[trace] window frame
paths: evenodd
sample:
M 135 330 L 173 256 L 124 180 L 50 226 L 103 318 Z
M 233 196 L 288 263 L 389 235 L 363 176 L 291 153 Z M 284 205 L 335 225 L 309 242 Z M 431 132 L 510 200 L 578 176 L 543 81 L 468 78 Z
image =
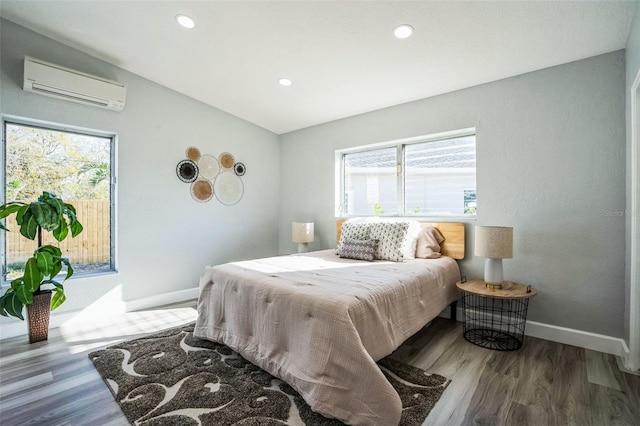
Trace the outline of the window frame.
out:
M 476 137 L 476 160 L 477 158 L 477 135 L 476 128 L 467 128 L 456 130 L 384 142 L 358 146 L 350 148 L 335 150 L 335 218 L 366 217 L 374 217 L 374 214 L 363 215 L 359 214 L 352 215 L 344 212 L 343 207 L 345 196 L 345 156 L 349 154 L 360 153 L 393 147 L 395 146 L 397 150 L 396 158 L 398 194 L 398 214 L 386 214 L 381 217 L 408 217 L 414 219 L 422 218 L 453 219 L 475 220 L 478 214 L 446 215 L 406 215 L 404 210 L 405 196 L 405 182 L 404 163 L 405 147 L 409 145 L 441 141 L 449 139 L 471 136 Z M 477 196 L 477 163 L 476 165 L 476 198 Z
M 1 145 L 0 166 L 0 203 L 6 204 L 6 137 L 7 125 L 16 125 L 55 131 L 110 139 L 110 180 L 109 184 L 110 198 L 109 208 L 110 240 L 110 262 L 109 269 L 92 272 L 85 272 L 77 271 L 69 280 L 90 278 L 98 276 L 118 273 L 117 248 L 117 200 L 118 196 L 117 189 L 117 160 L 118 134 L 113 132 L 86 128 L 24 117 L 2 114 L 0 118 Z M 7 253 L 6 240 L 6 232 L 0 232 L 0 265 L 1 269 L 0 288 L 8 287 L 11 283 L 5 279 L 5 272 Z

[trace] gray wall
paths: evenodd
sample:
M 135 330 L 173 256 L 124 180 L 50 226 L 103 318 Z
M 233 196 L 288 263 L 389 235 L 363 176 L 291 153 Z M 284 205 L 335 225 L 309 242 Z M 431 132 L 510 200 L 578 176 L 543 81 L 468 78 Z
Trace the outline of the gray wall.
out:
M 627 157 L 627 182 L 631 183 L 631 153 L 632 140 L 631 117 L 631 89 L 636 77 L 640 71 L 640 3 L 637 3 L 635 12 L 626 46 L 626 102 L 627 142 L 626 149 Z M 627 241 L 627 255 L 625 283 L 626 304 L 625 305 L 625 337 L 628 344 L 630 331 L 629 328 L 630 314 L 629 310 L 630 294 L 630 266 L 631 262 L 638 262 L 639 260 L 630 258 L 630 238 Z M 626 221 L 627 231 L 626 235 L 631 235 L 631 220 L 639 221 L 640 213 L 637 210 L 637 206 L 633 206 L 631 202 L 631 185 L 627 185 L 627 198 Z
M 128 301 L 196 287 L 204 266 L 237 259 L 276 254 L 279 188 L 279 152 L 277 135 L 244 121 L 9 22 L 2 20 L 1 25 L 1 46 L 0 113 L 113 132 L 118 134 L 118 189 L 117 228 L 119 273 L 84 279 L 73 279 L 66 287 L 68 300 L 56 313 L 84 308 L 121 284 L 124 301 Z M 119 113 L 36 95 L 22 90 L 23 59 L 27 55 L 125 83 L 127 87 L 127 104 L 123 112 Z M 185 157 L 185 149 L 191 145 L 199 147 L 201 152 L 217 155 L 227 150 L 248 167 L 243 179 L 245 190 L 243 199 L 235 206 L 225 206 L 214 200 L 207 203 L 196 203 L 190 196 L 189 185 L 179 181 L 175 173 L 176 164 Z
M 484 260 L 473 256 L 473 225 L 502 225 L 514 227 L 514 258 L 503 261 L 506 279 L 535 286 L 540 294 L 530 303 L 529 320 L 617 337 L 624 334 L 624 290 L 625 218 L 619 214 L 625 210 L 625 179 L 624 50 L 603 55 L 455 92 L 304 129 L 281 136 L 280 158 L 281 164 L 280 253 L 296 251 L 290 240 L 290 221 L 315 221 L 316 239 L 311 245 L 312 250 L 335 245 L 334 190 L 334 152 L 338 149 L 472 127 L 477 129 L 477 178 L 478 220 L 467 223 L 467 253 L 461 264 L 462 272 L 469 277 L 482 277 Z

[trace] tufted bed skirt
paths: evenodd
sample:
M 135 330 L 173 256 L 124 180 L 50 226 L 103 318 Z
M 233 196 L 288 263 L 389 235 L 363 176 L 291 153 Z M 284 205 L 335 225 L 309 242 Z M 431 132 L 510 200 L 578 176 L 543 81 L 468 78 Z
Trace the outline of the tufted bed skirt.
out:
M 207 268 L 201 277 L 197 319 L 194 335 L 226 344 L 248 360 L 289 384 L 298 391 L 314 411 L 352 425 L 397 425 L 401 415 L 401 399 L 375 363 L 390 354 L 404 341 L 423 327 L 460 296 L 454 284 L 461 278 L 457 262 L 450 258 L 408 260 L 403 262 L 374 261 L 370 262 L 338 258 L 333 249 L 316 252 L 230 263 Z

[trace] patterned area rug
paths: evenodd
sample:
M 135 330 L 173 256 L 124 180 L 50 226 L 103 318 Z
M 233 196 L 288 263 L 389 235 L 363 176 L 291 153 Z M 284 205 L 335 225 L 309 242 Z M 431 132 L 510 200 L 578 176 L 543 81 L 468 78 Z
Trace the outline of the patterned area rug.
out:
M 192 337 L 194 323 L 112 346 L 89 354 L 96 368 L 109 387 L 130 423 L 134 425 L 160 426 L 177 425 L 226 425 L 249 426 L 296 425 L 341 425 L 342 423 L 313 412 L 298 393 L 285 383 L 250 363 L 226 346 Z M 449 383 L 448 379 L 438 375 L 430 375 L 421 370 L 386 357 L 377 364 L 400 395 L 403 405 L 401 425 L 421 425 Z

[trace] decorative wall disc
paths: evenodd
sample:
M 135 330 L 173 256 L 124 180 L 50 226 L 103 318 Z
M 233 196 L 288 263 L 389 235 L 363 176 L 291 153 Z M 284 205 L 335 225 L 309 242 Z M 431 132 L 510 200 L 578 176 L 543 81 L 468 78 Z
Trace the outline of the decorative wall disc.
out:
M 222 171 L 217 177 L 214 183 L 214 190 L 216 197 L 222 204 L 229 205 L 234 205 L 242 198 L 244 189 L 242 181 L 233 171 Z
M 194 161 L 190 160 L 183 160 L 178 163 L 176 168 L 176 172 L 180 180 L 186 183 L 190 183 L 195 181 L 198 176 L 198 167 Z
M 188 147 L 186 150 L 186 157 L 191 160 L 196 162 L 200 159 L 201 155 L 200 151 L 198 148 L 194 147 Z
M 203 154 L 200 158 L 197 164 L 199 170 L 200 176 L 211 181 L 215 179 L 219 172 L 220 168 L 218 161 L 213 155 L 207 154 Z
M 225 152 L 224 152 L 219 155 L 220 164 L 223 169 L 232 169 L 235 163 L 235 161 L 234 157 L 231 153 Z
M 236 163 L 235 162 L 234 168 L 235 174 L 238 176 L 243 176 L 246 172 L 246 168 L 244 164 L 240 162 Z
M 214 189 L 212 184 L 209 180 L 205 179 L 199 179 L 191 184 L 191 194 L 193 198 L 197 201 L 202 202 L 207 202 L 213 197 Z

